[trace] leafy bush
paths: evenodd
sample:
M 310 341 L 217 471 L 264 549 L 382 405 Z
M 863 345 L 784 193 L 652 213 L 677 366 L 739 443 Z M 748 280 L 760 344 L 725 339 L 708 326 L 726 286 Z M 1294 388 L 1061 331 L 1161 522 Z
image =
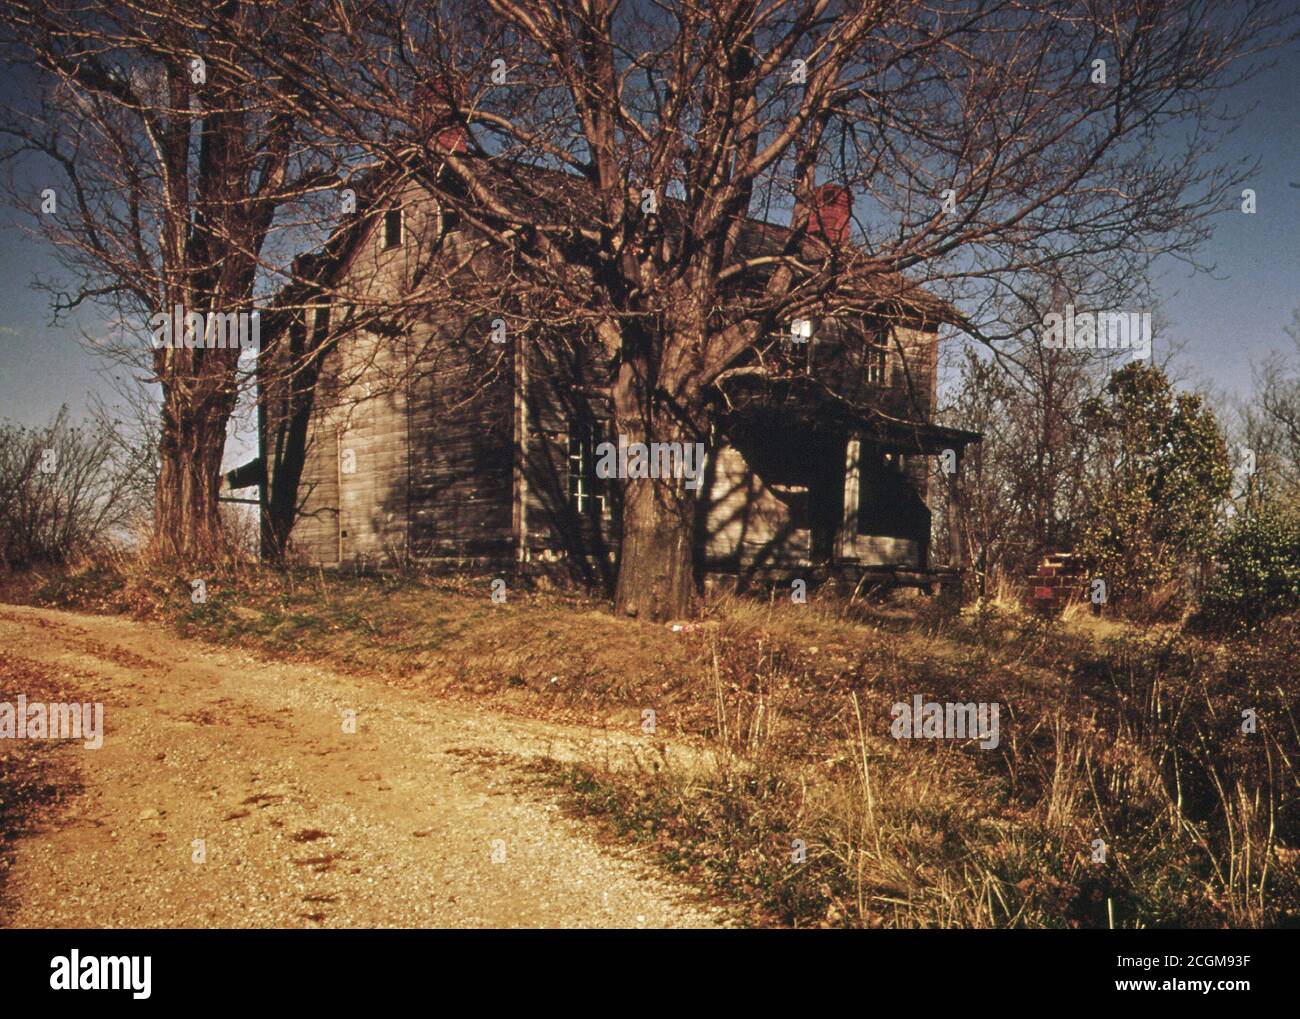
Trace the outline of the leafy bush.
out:
M 1272 616 L 1300 607 L 1300 516 L 1273 510 L 1250 515 L 1236 522 L 1215 552 L 1221 570 L 1208 587 L 1202 602 L 1200 622 L 1211 628 L 1246 628 L 1255 626 Z
M 1085 404 L 1083 411 L 1095 444 L 1087 506 L 1077 551 L 1107 583 L 1110 601 L 1121 604 L 1130 616 L 1173 614 L 1187 590 L 1190 570 L 1214 547 L 1220 505 L 1229 492 L 1231 475 L 1225 441 L 1212 411 L 1199 394 L 1177 392 L 1161 370 L 1138 361 L 1114 372 L 1101 396 Z M 1172 598 L 1160 592 L 1172 586 L 1181 596 Z

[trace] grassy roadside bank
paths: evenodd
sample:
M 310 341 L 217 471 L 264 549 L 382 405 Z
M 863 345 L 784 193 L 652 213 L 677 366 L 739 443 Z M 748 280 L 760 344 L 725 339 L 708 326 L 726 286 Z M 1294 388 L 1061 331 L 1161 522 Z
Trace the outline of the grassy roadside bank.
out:
M 1300 916 L 1299 625 L 1286 619 L 1240 642 L 1210 643 L 1169 626 L 1144 631 L 1117 625 L 1042 620 L 1005 605 L 983 605 L 945 619 L 929 608 L 879 608 L 814 597 L 805 605 L 724 598 L 678 630 L 614 618 L 601 602 L 573 594 L 510 590 L 503 605 L 491 600 L 490 578 L 338 577 L 316 571 L 281 574 L 241 565 L 205 582 L 203 601 L 195 601 L 192 579 L 112 566 L 9 579 L 0 598 L 89 611 L 124 612 L 174 627 L 183 635 L 378 676 L 438 695 L 482 698 L 517 712 L 629 728 L 647 739 L 687 735 L 717 748 L 717 768 L 688 776 L 660 766 L 641 774 L 608 773 L 593 765 L 554 765 L 538 777 L 615 837 L 645 846 L 668 868 L 749 908 L 753 921 L 813 926 L 1270 926 L 1295 924 Z M 994 749 L 969 739 L 894 739 L 892 706 L 918 695 L 928 701 L 999 704 L 1000 737 Z M 1253 712 L 1254 732 L 1243 732 L 1243 712 Z

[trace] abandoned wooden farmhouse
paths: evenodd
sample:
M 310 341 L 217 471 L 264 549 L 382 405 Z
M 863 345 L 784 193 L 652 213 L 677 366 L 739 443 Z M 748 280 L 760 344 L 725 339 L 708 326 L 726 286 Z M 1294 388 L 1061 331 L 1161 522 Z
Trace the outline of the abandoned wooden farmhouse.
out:
M 350 306 L 312 301 L 310 288 L 300 288 L 262 360 L 270 366 L 318 347 L 328 352 L 262 387 L 259 461 L 229 475 L 231 487 L 258 483 L 264 515 L 274 503 L 292 503 L 287 530 L 290 554 L 326 566 L 419 562 L 563 569 L 592 582 L 610 583 L 617 565 L 620 486 L 596 470 L 602 442 L 613 442 L 606 356 L 592 338 L 560 325 L 546 338 L 506 329 L 491 311 L 429 311 L 398 325 L 380 315 L 320 345 L 356 307 L 383 308 L 439 259 L 458 258 L 458 225 L 416 184 L 407 182 L 372 213 L 339 230 L 327 251 L 305 258 L 300 269 L 352 294 Z M 814 575 L 821 570 L 921 586 L 952 578 L 961 547 L 931 559 L 929 497 L 936 456 L 952 465 L 978 436 L 934 423 L 938 329 L 955 314 L 921 290 L 890 287 L 872 316 L 824 316 L 777 325 L 748 361 L 720 382 L 697 495 L 696 556 L 701 573 L 732 575 L 744 582 Z M 742 241 L 756 251 L 780 242 L 787 228 L 751 220 Z M 828 220 L 847 230 L 848 204 L 826 188 Z M 955 481 L 940 497 L 958 498 Z

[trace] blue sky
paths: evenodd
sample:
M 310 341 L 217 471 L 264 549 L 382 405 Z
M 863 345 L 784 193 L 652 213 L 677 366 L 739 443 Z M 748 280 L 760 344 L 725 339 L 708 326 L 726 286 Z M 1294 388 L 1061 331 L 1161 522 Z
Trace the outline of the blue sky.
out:
M 1179 364 L 1181 376 L 1227 395 L 1248 396 L 1251 386 L 1250 364 L 1274 349 L 1297 355 L 1283 331 L 1300 301 L 1300 185 L 1300 131 L 1300 44 L 1279 54 L 1276 65 L 1237 90 L 1230 100 L 1236 110 L 1254 109 L 1219 151 L 1221 161 L 1260 161 L 1259 173 L 1250 182 L 1257 194 L 1258 212 L 1253 216 L 1232 210 L 1213 221 L 1213 235 L 1198 255 L 1214 272 L 1196 271 L 1169 258 L 1161 263 L 1155 284 L 1168 325 L 1162 342 L 1175 341 L 1185 345 Z M 89 308 L 57 327 L 49 326 L 48 296 L 30 288 L 31 280 L 63 274 L 43 242 L 14 227 L 7 210 L 0 221 L 0 278 L 5 282 L 0 298 L 0 417 L 26 424 L 44 423 L 64 402 L 78 415 L 95 392 L 112 399 L 108 365 L 79 342 L 80 330 L 101 332 L 106 321 Z M 245 418 L 228 447 L 228 460 L 233 462 L 254 446 Z

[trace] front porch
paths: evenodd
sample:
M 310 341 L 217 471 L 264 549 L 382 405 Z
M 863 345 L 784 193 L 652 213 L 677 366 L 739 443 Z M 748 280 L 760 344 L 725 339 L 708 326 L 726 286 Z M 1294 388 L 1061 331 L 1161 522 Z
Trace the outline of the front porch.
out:
M 968 444 L 980 441 L 979 434 L 937 425 L 905 422 L 880 416 L 862 418 L 846 436 L 841 521 L 836 544 L 836 561 L 871 569 L 962 574 L 967 566 L 960 526 L 950 526 L 946 563 L 936 571 L 931 567 L 929 491 L 933 458 L 938 458 L 949 522 L 962 520 L 961 462 Z
M 735 574 L 740 582 L 835 577 L 858 584 L 933 588 L 958 581 L 966 564 L 958 528 L 937 566 L 932 560 L 929 497 L 933 475 L 943 479 L 943 493 L 951 519 L 961 519 L 960 464 L 967 445 L 980 439 L 978 434 L 849 408 L 840 401 L 775 400 L 769 390 L 765 398 L 735 410 L 725 421 L 725 440 L 717 445 L 706 470 L 701 526 L 701 564 L 706 572 Z

